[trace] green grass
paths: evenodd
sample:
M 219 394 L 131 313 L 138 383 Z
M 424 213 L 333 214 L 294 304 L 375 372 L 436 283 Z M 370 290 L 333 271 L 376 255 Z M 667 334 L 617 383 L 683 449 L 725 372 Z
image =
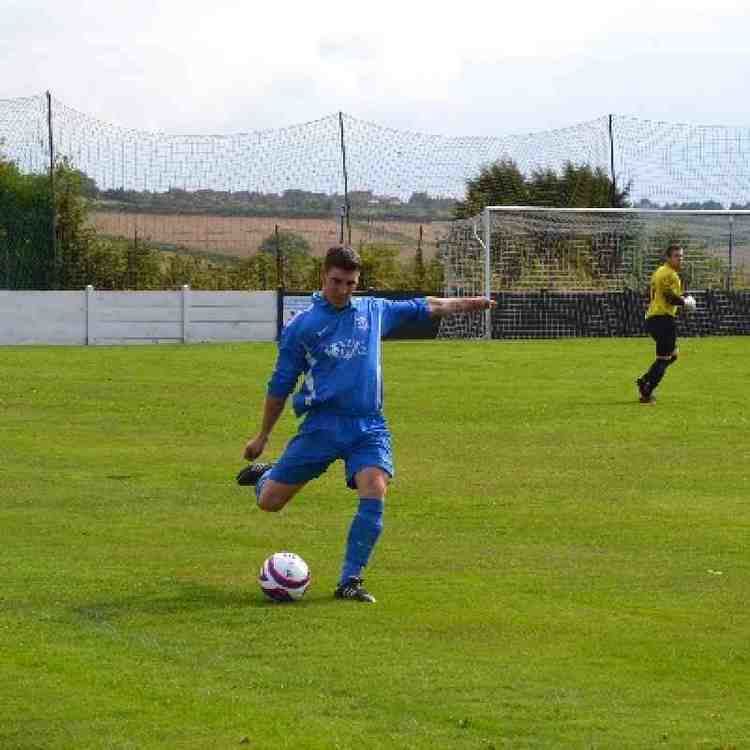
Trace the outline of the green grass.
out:
M 263 749 L 466 748 L 741 748 L 750 746 L 750 502 L 749 339 L 683 339 L 681 361 L 667 373 L 655 408 L 636 404 L 632 379 L 650 363 L 652 347 L 645 339 L 502 343 L 393 343 L 385 346 L 386 407 L 394 435 L 397 476 L 387 502 L 386 529 L 366 580 L 380 601 L 373 607 L 331 599 L 355 499 L 344 487 L 340 463 L 279 514 L 263 514 L 232 480 L 247 436 L 256 428 L 274 349 L 271 345 L 105 348 L 4 348 L 0 357 L 0 748 L 240 748 Z M 263 601 L 254 578 L 264 556 L 281 549 L 295 550 L 311 564 L 315 583 L 302 603 L 283 606 Z M 277 455 L 294 429 L 293 418 L 284 415 L 267 454 Z

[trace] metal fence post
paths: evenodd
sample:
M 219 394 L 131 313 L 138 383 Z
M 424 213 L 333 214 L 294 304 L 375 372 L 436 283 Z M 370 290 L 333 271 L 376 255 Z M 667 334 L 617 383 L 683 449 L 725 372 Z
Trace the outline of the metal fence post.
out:
M 95 338 L 93 334 L 94 318 L 94 287 L 91 285 L 86 285 L 84 296 L 85 312 L 85 344 L 88 346 L 95 342 Z
M 274 231 L 276 258 L 276 264 L 277 286 L 284 287 L 284 262 L 281 245 L 279 229 L 279 225 L 276 223 Z
M 610 207 L 615 208 L 617 191 L 616 184 L 615 166 L 614 139 L 613 116 L 611 113 L 608 118 L 608 132 L 610 151 L 610 172 L 611 176 L 610 197 Z
M 284 297 L 285 291 L 283 287 L 279 285 L 277 288 L 276 305 L 277 324 L 276 339 L 278 341 L 280 340 L 284 322 L 283 318 L 284 310 Z
M 729 215 L 729 237 L 728 260 L 728 270 L 727 283 L 726 285 L 727 291 L 731 291 L 733 283 L 733 265 L 734 243 L 734 215 Z
M 52 269 L 51 288 L 58 289 L 60 282 L 60 265 L 58 255 L 57 230 L 57 214 L 55 180 L 55 154 L 54 149 L 53 126 L 52 104 L 51 91 L 46 91 L 47 111 L 47 120 L 49 155 L 49 168 L 50 202 L 51 218 L 50 235 L 52 255 Z
M 343 113 L 339 111 L 340 144 L 342 159 L 342 172 L 344 189 L 345 211 L 345 215 L 347 234 L 347 245 L 351 245 L 352 239 L 351 220 L 350 216 L 351 212 L 348 190 L 348 177 L 346 151 L 345 136 L 343 117 Z M 342 222 L 342 245 L 343 243 L 343 220 Z
M 189 313 L 190 291 L 190 285 L 183 285 L 182 288 L 181 300 L 182 304 L 182 340 L 183 344 L 189 343 Z

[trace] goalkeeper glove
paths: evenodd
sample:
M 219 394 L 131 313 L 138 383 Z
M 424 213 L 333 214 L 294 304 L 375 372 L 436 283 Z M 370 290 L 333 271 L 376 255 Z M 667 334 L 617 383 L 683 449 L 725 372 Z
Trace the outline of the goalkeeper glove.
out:
M 685 307 L 687 311 L 692 312 L 696 310 L 697 304 L 695 298 L 691 295 L 687 294 L 684 298 Z

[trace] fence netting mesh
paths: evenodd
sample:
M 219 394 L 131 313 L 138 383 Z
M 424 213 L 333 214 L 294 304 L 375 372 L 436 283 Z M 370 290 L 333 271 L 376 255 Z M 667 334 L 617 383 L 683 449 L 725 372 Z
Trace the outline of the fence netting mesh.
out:
M 329 246 L 342 238 L 359 248 L 392 253 L 398 260 L 419 258 L 418 265 L 436 260 L 445 270 L 445 289 L 461 276 L 463 285 L 471 285 L 474 239 L 456 221 L 455 203 L 465 196 L 467 182 L 491 163 L 512 163 L 516 171 L 500 173 L 502 203 L 525 204 L 529 198 L 528 182 L 533 180 L 535 205 L 587 205 L 587 186 L 567 183 L 562 194 L 555 180 L 570 165 L 586 165 L 593 174 L 612 178 L 632 206 L 645 208 L 722 209 L 750 207 L 750 128 L 676 124 L 612 115 L 549 131 L 491 137 L 453 137 L 395 130 L 339 113 L 298 125 L 226 135 L 176 135 L 128 129 L 101 121 L 43 95 L 0 101 L 0 154 L 25 174 L 44 175 L 49 168 L 51 146 L 56 159 L 83 173 L 91 225 L 102 237 L 172 253 L 191 253 L 218 260 L 243 260 L 269 249 L 280 228 L 293 256 L 295 252 L 319 258 Z M 679 232 L 696 252 L 688 269 L 692 283 L 746 285 L 747 224 L 739 221 L 734 226 L 734 269 L 727 269 L 726 223 L 697 224 L 689 218 L 652 230 L 634 222 L 593 231 L 565 225 L 561 220 L 542 217 L 548 228 L 535 228 L 530 218 L 521 234 L 498 235 L 491 252 L 500 254 L 497 287 L 522 290 L 532 288 L 602 289 L 642 284 L 660 239 L 655 233 Z M 0 228 L 0 286 L 23 288 L 37 283 L 18 222 Z M 542 252 L 531 248 L 545 232 L 558 238 Z M 632 239 L 647 232 L 655 238 L 647 246 Z M 36 234 L 49 237 L 49 220 Z M 266 273 L 269 286 L 280 280 Z M 456 262 L 465 268 L 457 275 Z
M 750 288 L 750 214 L 738 211 L 660 211 L 639 209 L 590 211 L 525 208 L 490 208 L 487 223 L 480 217 L 454 222 L 442 246 L 446 292 L 456 296 L 495 295 L 499 302 L 491 323 L 493 337 L 506 337 L 516 330 L 525 336 L 596 335 L 626 335 L 641 332 L 650 275 L 664 260 L 665 247 L 677 243 L 685 250 L 681 278 L 686 289 L 707 294 L 701 314 L 690 318 L 693 332 L 743 332 L 748 326 L 745 296 L 736 296 L 735 291 Z M 441 322 L 440 337 L 472 338 L 488 336 L 485 319 L 475 315 L 455 315 Z M 485 253 L 489 229 L 489 265 Z

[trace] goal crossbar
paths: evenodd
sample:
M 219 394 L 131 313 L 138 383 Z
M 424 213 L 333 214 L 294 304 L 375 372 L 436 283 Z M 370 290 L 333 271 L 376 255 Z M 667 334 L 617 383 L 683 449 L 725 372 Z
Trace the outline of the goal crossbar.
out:
M 685 216 L 694 215 L 706 216 L 710 215 L 721 216 L 750 215 L 750 210 L 740 209 L 705 209 L 656 209 L 634 208 L 564 208 L 537 206 L 487 206 L 482 213 L 490 214 L 492 212 L 542 212 L 591 214 L 596 213 L 606 214 L 671 215 Z

